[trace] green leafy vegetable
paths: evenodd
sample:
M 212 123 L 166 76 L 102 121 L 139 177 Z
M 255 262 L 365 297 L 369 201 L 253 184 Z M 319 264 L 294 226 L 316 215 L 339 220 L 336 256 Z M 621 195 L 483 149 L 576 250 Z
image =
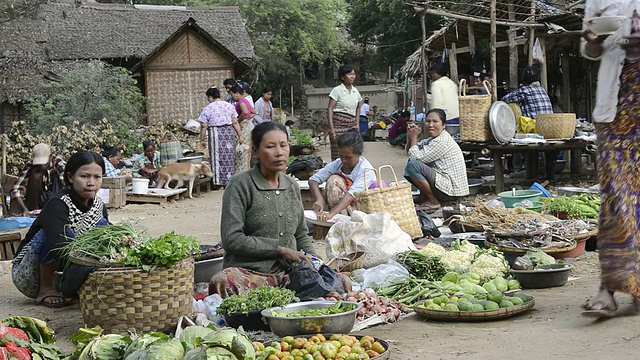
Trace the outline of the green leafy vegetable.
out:
M 21 329 L 29 336 L 30 342 L 45 344 L 55 344 L 55 338 L 54 331 L 46 326 L 46 322 L 39 319 L 27 317 L 16 316 L 4 319 L 1 321 L 5 326 Z
M 142 265 L 157 265 L 170 267 L 176 262 L 184 259 L 190 257 L 195 250 L 199 249 L 200 243 L 195 237 L 178 235 L 173 232 L 162 235 L 156 239 L 151 239 L 145 242 L 140 246 L 132 250 L 123 261 L 123 265 L 139 266 Z
M 300 300 L 295 295 L 294 291 L 284 288 L 264 286 L 258 289 L 250 290 L 246 295 L 233 295 L 224 300 L 222 304 L 216 310 L 217 314 L 223 315 L 227 315 L 235 313 L 247 313 L 251 311 L 259 311 L 267 308 L 286 305 Z
M 343 306 L 342 301 L 338 301 L 337 303 L 330 308 L 322 309 L 315 309 L 303 310 L 298 312 L 292 313 L 282 313 L 275 310 L 270 311 L 272 316 L 285 317 L 298 317 L 321 316 L 339 314 L 355 310 L 356 306 L 353 304 Z
M 311 145 L 312 143 L 313 138 L 308 134 L 300 130 L 292 130 L 292 135 L 296 138 L 295 145 Z
M 116 334 L 107 334 L 107 335 L 95 337 L 86 345 L 77 360 L 92 360 L 96 359 L 107 360 L 118 360 L 122 359 L 125 351 L 131 340 L 127 335 L 127 337 Z

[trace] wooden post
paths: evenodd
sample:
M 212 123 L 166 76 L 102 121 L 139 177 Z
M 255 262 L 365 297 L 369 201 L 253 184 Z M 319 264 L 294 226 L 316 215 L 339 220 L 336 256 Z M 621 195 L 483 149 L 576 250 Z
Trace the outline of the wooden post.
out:
M 541 85 L 544 89 L 548 91 L 547 67 L 546 46 L 546 42 L 544 37 L 540 37 L 542 38 L 539 38 L 542 51 L 543 61 L 541 65 L 540 78 L 541 76 Z
M 291 91 L 291 115 L 293 119 L 294 117 L 294 89 L 292 85 L 290 89 Z
M 572 113 L 571 98 L 570 73 L 570 58 L 569 53 L 565 50 L 562 55 L 562 62 L 561 66 L 562 72 L 562 89 L 563 93 L 562 95 L 563 111 L 567 113 Z M 577 160 L 580 161 L 580 159 Z
M 468 40 L 469 46 L 469 53 L 473 56 L 475 53 L 475 39 L 473 26 L 473 22 L 468 21 L 470 22 L 467 22 Z
M 490 55 L 490 59 L 492 79 L 492 95 L 494 100 L 497 99 L 497 72 L 496 49 L 496 0 L 491 0 L 491 10 L 490 8 L 491 21 L 490 30 L 491 34 Z
M 458 66 L 457 61 L 456 44 L 452 42 L 451 47 L 451 51 L 449 56 L 450 66 L 450 74 L 451 78 L 454 82 L 458 83 Z
M 530 28 L 529 30 L 529 34 L 528 55 L 528 66 L 532 66 L 533 64 L 533 50 L 535 42 L 535 28 Z M 530 13 L 531 17 L 535 17 L 535 4 L 532 0 L 531 5 Z
M 510 27 L 508 31 L 509 51 L 509 86 L 510 90 L 518 88 L 518 51 L 517 46 L 515 40 L 516 35 L 516 31 L 514 27 Z M 514 7 L 512 3 L 508 3 L 509 20 L 515 20 L 515 16 Z
M 7 173 L 7 164 L 6 166 L 7 158 L 7 140 L 5 134 L 1 134 L 1 139 L 2 145 L 1 143 L 2 159 L 2 165 L 0 169 L 0 180 L 4 179 L 4 178 Z
M 422 75 L 423 99 L 423 103 L 427 103 L 427 96 L 428 92 L 427 85 L 427 67 L 426 60 L 427 62 L 426 55 L 426 26 L 425 22 L 426 14 L 424 8 L 416 8 L 416 12 L 420 10 L 421 23 L 422 33 L 421 53 Z

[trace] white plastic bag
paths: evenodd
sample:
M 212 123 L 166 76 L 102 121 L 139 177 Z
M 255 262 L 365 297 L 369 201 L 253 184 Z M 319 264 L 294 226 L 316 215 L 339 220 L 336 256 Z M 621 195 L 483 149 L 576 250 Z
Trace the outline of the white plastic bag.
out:
M 382 264 L 366 270 L 363 275 L 364 280 L 362 287 L 365 288 L 379 289 L 390 285 L 396 282 L 406 281 L 410 278 L 410 274 L 407 269 L 390 258 L 386 264 Z
M 544 62 L 544 56 L 540 42 L 538 38 L 536 38 L 533 49 L 533 59 L 541 64 L 545 63 Z
M 328 244 L 327 249 L 327 255 L 329 259 L 337 257 L 344 257 L 349 254 L 359 251 L 365 252 L 364 268 L 368 268 L 385 263 L 399 253 L 409 250 L 417 250 L 409 235 L 403 231 L 391 217 L 390 213 L 367 214 L 360 211 L 354 211 L 349 222 L 338 222 L 330 228 L 327 237 Z

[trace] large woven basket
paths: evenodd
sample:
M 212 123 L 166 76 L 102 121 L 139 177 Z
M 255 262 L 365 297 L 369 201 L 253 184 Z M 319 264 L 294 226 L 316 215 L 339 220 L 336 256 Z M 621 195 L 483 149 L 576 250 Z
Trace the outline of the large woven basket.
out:
M 115 333 L 126 334 L 131 330 L 135 330 L 138 334 L 152 332 L 162 332 L 172 330 L 182 315 L 190 315 L 192 311 L 194 268 L 194 259 L 190 257 L 175 264 L 170 268 L 162 267 L 156 267 L 147 272 L 139 268 L 100 268 L 90 274 L 79 291 L 80 302 L 84 323 L 89 327 L 100 326 L 108 333 Z
M 489 112 L 492 105 L 492 99 L 488 81 L 484 81 L 483 85 L 487 91 L 487 95 L 466 95 L 466 82 L 464 78 L 460 82 L 459 110 L 460 128 L 460 137 L 462 141 L 475 142 L 487 142 L 492 140 L 492 135 L 489 122 Z
M 412 239 L 423 237 L 421 225 L 417 215 L 413 201 L 410 184 L 399 184 L 394 169 L 389 165 L 383 165 L 378 170 L 372 169 L 365 171 L 364 179 L 365 185 L 365 191 L 355 193 L 358 210 L 362 211 L 368 214 L 382 213 L 387 212 L 391 214 L 391 218 L 398 224 L 403 231 L 410 235 Z M 388 168 L 392 171 L 396 185 L 384 188 L 372 189 L 366 189 L 366 174 L 369 170 L 375 172 L 378 184 L 383 184 L 380 173 L 383 168 Z
M 566 113 L 562 114 L 558 113 L 552 114 L 536 114 L 536 126 L 538 134 L 542 135 L 546 139 L 568 139 L 573 138 L 576 124 L 576 115 L 573 113 Z

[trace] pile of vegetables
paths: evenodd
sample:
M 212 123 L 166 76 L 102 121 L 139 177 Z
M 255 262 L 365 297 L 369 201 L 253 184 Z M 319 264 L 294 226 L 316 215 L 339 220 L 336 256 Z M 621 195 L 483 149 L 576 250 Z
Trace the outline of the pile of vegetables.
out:
M 508 308 L 523 304 L 532 301 L 532 297 L 523 293 L 517 293 L 512 297 L 506 296 L 498 290 L 494 290 L 487 294 L 482 296 L 475 296 L 467 294 L 461 297 L 451 297 L 443 296 L 427 300 L 418 306 L 426 309 L 459 312 L 457 311 L 468 312 L 475 312 L 497 310 L 501 308 Z
M 355 336 L 334 334 L 327 340 L 322 334 L 317 334 L 309 339 L 303 338 L 284 337 L 280 343 L 275 342 L 266 347 L 261 343 L 253 343 L 258 354 L 257 360 L 271 360 L 282 359 L 305 360 L 366 360 L 376 358 L 386 351 L 383 345 L 370 336 L 365 336 L 358 340 Z
M 539 248 L 529 250 L 523 256 L 517 257 L 514 263 L 514 269 L 523 270 L 532 270 L 541 265 L 549 265 L 556 264 L 556 259 Z
M 18 316 L 0 320 L 0 359 L 35 360 L 57 360 L 65 358 L 65 354 L 55 345 L 54 333 L 52 329 L 48 328 L 45 322 L 38 319 Z
M 566 213 L 567 219 L 583 219 L 587 220 L 592 219 L 597 219 L 600 211 L 601 199 L 599 196 L 590 196 L 586 194 L 582 194 L 569 197 L 563 196 L 553 198 L 546 208 L 549 213 L 553 214 Z
M 326 298 L 319 298 L 313 300 L 328 301 L 345 301 L 362 303 L 363 307 L 357 312 L 356 322 L 360 322 L 377 315 L 381 316 L 384 321 L 389 323 L 396 322 L 402 314 L 407 314 L 413 311 L 409 308 L 396 301 L 393 301 L 386 297 L 377 295 L 373 289 L 368 288 L 357 292 L 350 292 L 342 295 L 335 292 L 329 293 Z
M 149 268 L 156 265 L 170 267 L 176 262 L 190 257 L 195 250 L 199 250 L 200 243 L 195 237 L 178 235 L 173 232 L 165 234 L 157 238 L 150 238 L 143 232 L 138 232 L 130 222 L 122 225 L 107 225 L 94 228 L 83 235 L 73 239 L 61 249 L 64 255 L 79 258 L 87 257 L 95 259 L 108 266 L 115 264 L 138 267 Z
M 324 309 L 315 309 L 303 310 L 298 312 L 290 313 L 282 313 L 275 310 L 270 311 L 272 316 L 283 317 L 305 317 L 322 316 L 339 314 L 355 310 L 356 306 L 353 304 L 343 305 L 342 301 L 338 301 L 337 303 L 330 308 Z
M 409 271 L 410 274 L 418 278 L 433 281 L 440 279 L 447 272 L 441 261 L 439 256 L 431 256 L 419 251 L 412 251 L 410 250 L 396 255 L 395 260 Z
M 435 243 L 430 243 L 424 248 L 419 251 L 429 256 L 438 256 L 445 270 L 449 272 L 454 271 L 460 273 L 470 272 L 479 275 L 484 282 L 499 276 L 508 276 L 509 270 L 509 266 L 502 252 L 494 248 L 488 249 L 481 249 L 477 246 L 466 241 L 457 241 L 452 244 L 452 250 L 448 251 L 443 247 Z
M 295 141 L 294 145 L 310 145 L 313 143 L 313 139 L 311 135 L 308 134 L 301 130 L 292 130 L 292 135 L 295 139 Z
M 253 311 L 259 311 L 273 307 L 281 307 L 291 303 L 299 302 L 299 300 L 295 295 L 294 291 L 285 288 L 281 288 L 266 286 L 257 289 L 251 290 L 246 294 L 243 295 L 239 294 L 233 295 L 225 299 L 220 306 L 216 309 L 216 313 L 220 315 L 228 315 L 236 313 L 246 313 Z
M 194 360 L 222 359 L 227 360 L 253 360 L 257 357 L 254 346 L 242 329 L 223 328 L 219 329 L 197 326 L 186 327 L 177 339 L 164 334 L 155 332 L 138 336 L 125 336 L 114 334 L 102 334 L 102 329 L 98 327 L 82 329 L 71 338 L 76 347 L 76 352 L 70 356 L 71 359 L 86 360 Z

